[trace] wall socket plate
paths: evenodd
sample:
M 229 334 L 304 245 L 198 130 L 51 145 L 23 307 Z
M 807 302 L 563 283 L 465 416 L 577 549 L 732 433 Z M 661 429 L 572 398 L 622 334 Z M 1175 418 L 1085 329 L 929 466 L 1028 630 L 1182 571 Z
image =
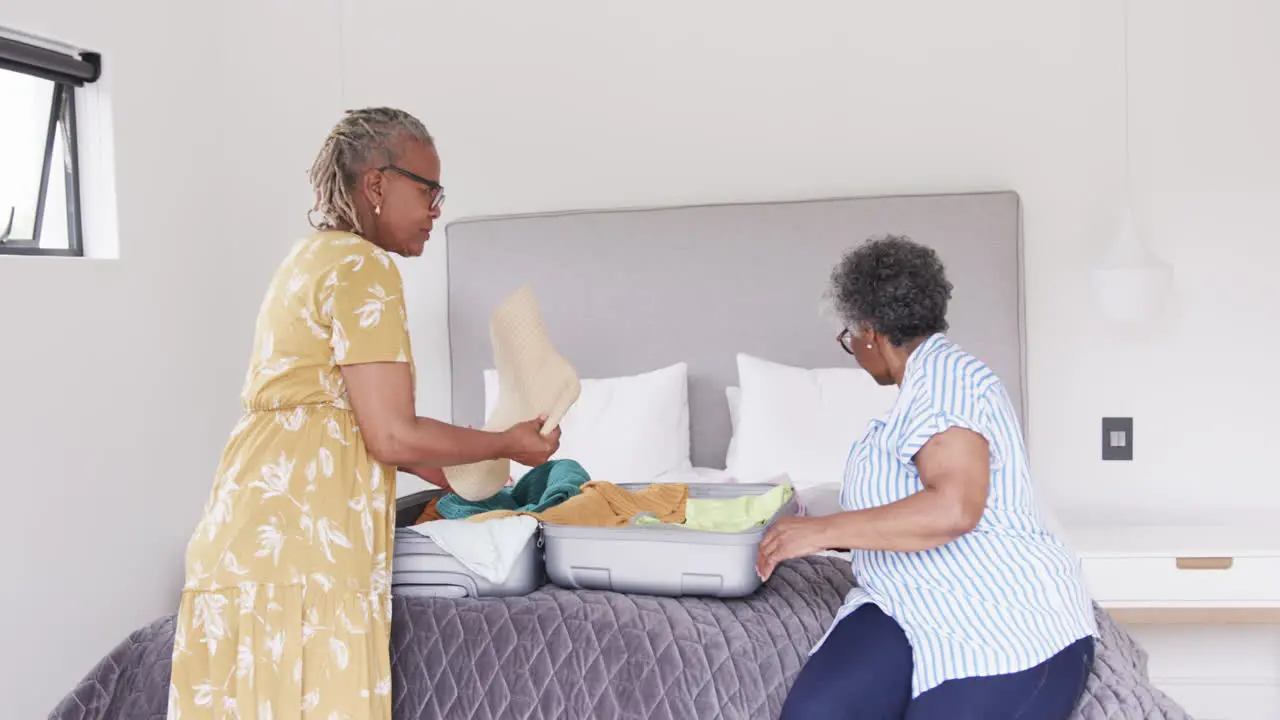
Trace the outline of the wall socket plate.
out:
M 1102 422 L 1102 461 L 1133 461 L 1133 417 L 1103 417 Z

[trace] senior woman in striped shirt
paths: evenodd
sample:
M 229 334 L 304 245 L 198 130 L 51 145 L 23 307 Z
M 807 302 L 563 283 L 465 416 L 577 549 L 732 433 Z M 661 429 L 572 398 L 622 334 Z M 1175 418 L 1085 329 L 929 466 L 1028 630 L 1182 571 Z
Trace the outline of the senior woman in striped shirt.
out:
M 1096 624 L 1076 559 L 1046 528 L 1038 512 L 1020 428 L 1005 387 L 991 369 L 946 338 L 946 313 L 952 287 L 934 250 L 892 235 L 868 241 L 845 256 L 832 274 L 834 304 L 846 326 L 839 342 L 880 385 L 899 385 L 898 401 L 888 415 L 873 421 L 850 452 L 842 490 L 843 513 L 820 517 L 782 519 L 772 527 L 761 544 L 757 570 L 766 580 L 780 561 L 830 548 L 851 549 L 855 585 L 793 686 L 783 707 L 782 720 L 1001 720 L 1007 718 L 1064 720 L 1075 710 L 1093 661 Z

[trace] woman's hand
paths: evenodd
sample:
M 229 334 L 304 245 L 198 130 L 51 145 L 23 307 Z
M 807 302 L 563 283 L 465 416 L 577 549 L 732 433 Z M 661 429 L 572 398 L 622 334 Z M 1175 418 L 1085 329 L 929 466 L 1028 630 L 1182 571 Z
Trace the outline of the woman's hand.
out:
M 827 549 L 826 538 L 828 533 L 829 523 L 828 517 L 801 517 L 785 516 L 777 520 L 766 533 L 760 545 L 756 565 L 757 573 L 763 581 L 767 581 L 778 564 L 785 560 L 804 556 Z
M 544 464 L 559 449 L 561 433 L 559 426 L 545 436 L 540 432 L 546 421 L 546 417 L 540 417 L 535 420 L 525 421 L 511 427 L 503 433 L 505 451 L 504 456 L 515 462 L 528 467 L 534 467 Z

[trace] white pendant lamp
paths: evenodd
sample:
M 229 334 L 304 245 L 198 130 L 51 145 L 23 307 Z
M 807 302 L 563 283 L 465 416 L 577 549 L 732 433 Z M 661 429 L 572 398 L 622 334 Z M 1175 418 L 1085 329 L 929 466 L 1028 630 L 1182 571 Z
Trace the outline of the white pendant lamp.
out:
M 1112 322 L 1125 323 L 1140 323 L 1154 319 L 1162 309 L 1172 283 L 1172 269 L 1140 241 L 1131 209 L 1126 206 L 1120 228 L 1102 262 L 1093 271 L 1094 287 L 1103 315 Z
M 1130 193 L 1129 88 L 1129 0 L 1124 0 L 1124 76 L 1125 170 L 1124 205 L 1119 228 L 1101 262 L 1093 271 L 1093 286 L 1103 316 L 1115 323 L 1140 323 L 1153 319 L 1163 308 L 1172 283 L 1172 268 L 1143 243 L 1135 222 Z

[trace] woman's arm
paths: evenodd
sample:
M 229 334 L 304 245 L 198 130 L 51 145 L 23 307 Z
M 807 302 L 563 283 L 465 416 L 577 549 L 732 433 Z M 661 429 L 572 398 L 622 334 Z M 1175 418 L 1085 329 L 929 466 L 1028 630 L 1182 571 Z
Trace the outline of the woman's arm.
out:
M 988 443 L 982 435 L 964 428 L 953 427 L 930 438 L 915 455 L 914 461 L 924 486 L 923 490 L 899 501 L 878 507 L 832 515 L 827 530 L 829 547 L 847 549 L 884 550 L 907 552 L 930 550 L 950 542 L 974 529 L 980 520 L 987 500 L 990 482 L 990 457 Z
M 913 457 L 925 489 L 902 500 L 878 507 L 813 518 L 781 518 L 769 529 L 760 547 L 756 570 L 766 580 L 780 561 L 827 549 L 882 550 L 904 552 L 925 551 L 947 544 L 976 527 L 984 510 L 990 485 L 990 459 L 988 443 L 982 435 L 964 428 L 954 427 L 931 437 Z
M 546 436 L 539 435 L 537 422 L 521 423 L 504 432 L 490 432 L 465 428 L 417 416 L 413 406 L 412 379 L 408 364 L 401 362 L 375 362 L 340 367 L 364 444 L 378 462 L 394 466 L 441 467 L 466 464 L 499 458 L 509 458 L 530 466 L 541 464 L 559 447 L 559 429 Z

